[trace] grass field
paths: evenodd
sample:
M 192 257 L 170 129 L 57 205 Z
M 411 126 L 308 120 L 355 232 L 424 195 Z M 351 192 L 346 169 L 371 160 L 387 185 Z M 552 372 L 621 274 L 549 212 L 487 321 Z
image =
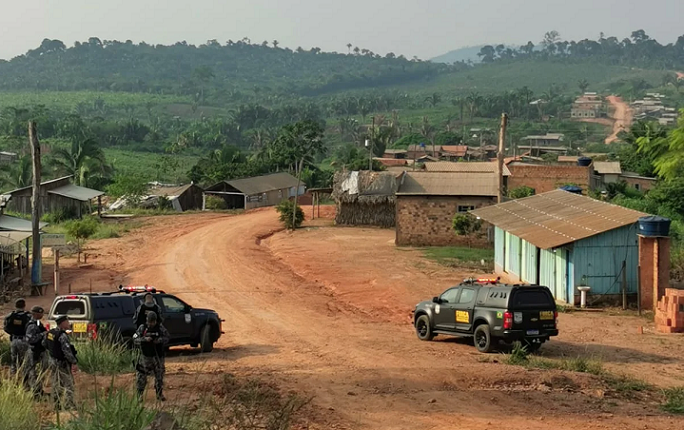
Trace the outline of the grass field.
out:
M 23 107 L 35 105 L 44 105 L 49 108 L 64 109 L 74 109 L 80 102 L 91 103 L 99 98 L 105 102 L 105 106 L 120 107 L 124 105 L 144 105 L 148 103 L 159 105 L 165 105 L 175 103 L 189 103 L 190 99 L 178 96 L 149 94 L 143 93 L 108 92 L 84 91 L 42 91 L 38 92 L 26 91 L 19 92 L 0 92 L 0 109 L 8 107 Z
M 112 163 L 117 172 L 121 174 L 139 176 L 151 181 L 154 180 L 161 182 L 179 183 L 185 183 L 188 181 L 187 176 L 188 171 L 192 168 L 199 158 L 198 156 L 184 155 L 172 155 L 173 158 L 178 161 L 178 164 L 173 170 L 165 171 L 160 168 L 161 154 L 145 152 L 133 152 L 122 149 L 106 148 L 104 150 L 107 161 Z
M 483 259 L 485 263 L 485 267 L 492 264 L 494 259 L 494 249 L 469 248 L 465 247 L 449 246 L 447 247 L 431 247 L 423 249 L 423 255 L 427 258 L 445 266 L 456 267 L 463 264 L 470 265 L 480 265 Z

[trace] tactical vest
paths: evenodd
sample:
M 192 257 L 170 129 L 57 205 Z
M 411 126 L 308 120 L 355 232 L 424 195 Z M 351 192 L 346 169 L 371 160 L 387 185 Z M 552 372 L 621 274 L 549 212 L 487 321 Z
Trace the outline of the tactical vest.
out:
M 143 340 L 140 345 L 142 354 L 147 357 L 160 357 L 164 355 L 165 350 L 164 345 L 160 343 L 148 342 Z M 146 327 L 142 334 L 142 338 L 149 337 L 154 341 L 161 337 L 161 333 L 159 329 L 159 325 L 157 325 L 153 328 Z
M 146 316 L 148 312 L 155 312 L 159 324 L 162 320 L 161 309 L 159 305 L 155 303 L 150 307 L 146 306 L 143 302 L 140 307 L 140 311 L 138 313 L 136 323 L 136 327 L 142 325 L 146 323 Z
M 29 346 L 34 353 L 39 354 L 46 350 L 44 349 L 42 342 L 42 336 L 40 336 L 38 341 L 33 343 L 29 343 Z M 27 326 L 27 332 L 29 326 L 34 325 L 38 327 L 38 333 L 42 335 L 42 334 L 46 332 L 47 330 L 44 325 L 40 324 L 35 320 L 31 320 Z
M 11 336 L 24 337 L 26 332 L 26 327 L 30 319 L 29 315 L 24 311 L 19 311 L 15 310 L 6 318 L 4 330 Z
M 46 337 L 46 349 L 52 358 L 59 361 L 65 361 L 66 358 L 60 344 L 59 340 L 61 336 L 65 335 L 65 332 L 58 328 L 56 328 L 47 332 Z

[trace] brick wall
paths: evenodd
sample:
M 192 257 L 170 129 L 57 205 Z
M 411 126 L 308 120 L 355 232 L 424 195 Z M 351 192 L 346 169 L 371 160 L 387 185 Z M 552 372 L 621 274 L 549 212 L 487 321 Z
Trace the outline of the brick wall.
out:
M 508 177 L 508 189 L 513 189 L 522 186 L 527 186 L 535 189 L 536 194 L 542 193 L 556 189 L 563 185 L 570 183 L 578 185 L 586 192 L 590 187 L 591 167 L 559 165 L 542 165 L 520 164 L 513 163 L 508 166 L 512 176 Z
M 665 290 L 669 285 L 670 259 L 670 242 L 669 238 L 652 238 L 639 236 L 640 293 L 641 308 L 644 310 L 654 310 L 657 306 L 658 301 L 664 296 Z
M 445 196 L 397 196 L 396 235 L 396 246 L 433 246 L 466 245 L 467 239 L 456 235 L 452 226 L 452 221 L 458 210 L 458 206 L 475 206 L 476 208 L 497 203 L 495 197 Z
M 620 176 L 620 179 L 626 182 L 630 188 L 636 188 L 635 185 L 639 184 L 639 190 L 644 191 L 649 190 L 655 186 L 656 180 L 648 178 L 643 178 L 624 176 Z

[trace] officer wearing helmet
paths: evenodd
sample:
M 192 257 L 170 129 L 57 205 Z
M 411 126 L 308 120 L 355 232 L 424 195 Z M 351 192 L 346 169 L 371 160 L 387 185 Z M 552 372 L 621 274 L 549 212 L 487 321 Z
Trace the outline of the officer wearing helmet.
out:
M 134 314 L 133 318 L 135 322 L 135 327 L 139 327 L 146 323 L 146 315 L 150 312 L 155 312 L 157 319 L 161 324 L 163 321 L 163 319 L 161 307 L 156 303 L 152 294 L 148 292 L 143 297 L 143 301 Z
M 148 375 L 154 375 L 155 379 L 155 390 L 157 400 L 164 401 L 163 390 L 165 367 L 165 349 L 170 337 L 169 333 L 165 327 L 157 321 L 157 315 L 153 312 L 147 312 L 146 317 L 146 323 L 139 326 L 133 338 L 135 345 L 140 346 L 141 354 L 140 360 L 136 366 L 136 386 L 139 398 L 142 398 L 147 382 Z
M 28 346 L 26 362 L 27 370 L 27 381 L 34 395 L 38 397 L 43 394 L 42 383 L 38 377 L 38 372 L 47 369 L 47 357 L 43 343 L 47 330 L 42 321 L 44 314 L 44 309 L 39 306 L 35 306 L 30 309 L 32 317 L 26 328 L 26 335 L 25 339 Z
M 56 320 L 57 327 L 47 332 L 44 344 L 49 356 L 49 363 L 51 371 L 53 392 L 53 398 L 57 407 L 63 406 L 67 409 L 75 409 L 74 396 L 74 380 L 72 371 L 77 369 L 76 367 L 77 361 L 75 348 L 71 344 L 68 336 L 66 332 L 70 327 L 70 323 L 66 315 L 61 315 Z

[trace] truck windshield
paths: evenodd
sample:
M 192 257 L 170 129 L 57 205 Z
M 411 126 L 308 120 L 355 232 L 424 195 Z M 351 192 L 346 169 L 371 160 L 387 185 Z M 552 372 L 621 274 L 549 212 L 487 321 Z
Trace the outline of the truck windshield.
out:
M 53 312 L 54 315 L 58 315 L 79 316 L 85 315 L 85 302 L 78 300 L 64 300 L 57 303 Z
M 555 308 L 555 304 L 550 296 L 546 291 L 540 290 L 517 290 L 513 296 L 510 303 L 511 307 L 516 309 L 525 308 Z

